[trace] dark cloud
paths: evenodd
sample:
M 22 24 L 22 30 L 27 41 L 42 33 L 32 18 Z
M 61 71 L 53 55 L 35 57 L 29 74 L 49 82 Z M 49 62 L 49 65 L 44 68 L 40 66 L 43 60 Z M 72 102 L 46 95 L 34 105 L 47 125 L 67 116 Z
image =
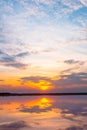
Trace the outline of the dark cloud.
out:
M 86 81 L 87 77 L 87 73 L 82 73 L 84 72 L 80 73 L 82 72 L 78 73 L 75 73 L 64 75 L 61 76 L 61 79 L 57 80 L 54 80 L 53 83 L 55 86 L 62 85 L 60 86 L 65 86 L 78 85 L 87 85 L 87 79 Z
M 24 57 L 30 54 L 28 53 L 30 52 L 24 52 L 20 53 L 14 56 L 19 57 Z
M 36 83 L 40 82 L 40 81 L 49 82 L 49 85 L 53 86 L 53 89 L 50 89 L 45 92 L 87 92 L 87 73 L 81 72 L 78 73 L 74 73 L 63 75 L 61 75 L 60 79 L 58 78 L 59 79 L 55 78 L 57 79 L 54 78 L 54 79 L 46 77 L 37 76 L 23 77 L 19 79 L 20 85 L 21 83 L 20 87 L 16 87 L 14 90 L 12 85 L 11 87 L 8 83 L 7 88 L 5 84 L 4 86 L 1 78 L 1 81 L 0 90 L 4 92 L 6 91 L 9 92 L 9 91 L 12 92 L 10 91 L 15 92 L 31 92 L 29 93 L 34 92 L 40 92 L 40 91 L 37 86 L 36 88 L 34 87 L 33 89 L 31 85 L 30 87 L 28 83 L 28 87 L 26 86 L 26 82 L 30 82 L 29 81 Z M 15 64 L 16 67 L 25 67 L 20 65 L 22 64 L 19 65 L 21 66 L 17 66 L 20 64 Z M 14 66 L 14 64 L 12 65 L 11 63 L 11 66 Z
M 81 78 L 87 78 L 87 73 L 85 72 L 80 72 L 78 73 L 80 77 Z
M 20 69 L 24 69 L 28 66 L 27 65 L 16 60 L 16 56 L 11 56 L 6 53 L 5 53 L 1 51 L 0 52 L 0 64 L 5 66 L 9 66 Z M 18 54 L 21 56 L 26 55 L 23 53 Z
M 73 67 L 75 68 L 71 68 L 63 70 L 61 73 L 70 72 L 71 72 L 76 69 L 78 68 L 76 67 L 77 68 Z
M 0 57 L 4 57 L 9 55 L 0 50 Z
M 26 81 L 39 82 L 37 81 L 43 80 L 51 82 L 54 84 L 59 83 L 57 84 L 61 84 L 64 83 L 65 85 L 70 84 L 87 84 L 87 80 L 86 82 L 87 77 L 87 73 L 81 72 L 77 73 L 73 73 L 64 75 L 62 75 L 60 79 L 52 79 L 47 77 L 35 76 L 26 77 L 22 77 L 21 80 Z
M 76 118 L 74 117 L 79 116 L 87 117 L 87 111 L 85 110 L 84 109 L 84 105 L 86 108 L 86 103 L 80 103 L 74 104 L 71 100 L 71 103 L 67 103 L 66 101 L 67 106 L 67 108 L 65 104 L 63 105 L 61 109 L 62 109 L 62 118 L 64 118 L 72 121 L 76 121 Z M 71 113 L 71 116 L 66 116 L 69 115 L 70 115 Z M 64 108 L 64 106 L 65 106 L 65 107 Z M 67 110 L 67 111 L 66 112 L 66 110 Z
M 85 63 L 82 61 L 75 60 L 73 59 L 68 59 L 70 60 L 65 60 L 64 63 L 69 64 L 76 64 L 83 65 Z
M 5 80 L 0 79 L 0 82 L 3 82 Z
M 82 125 L 84 126 L 71 126 L 67 128 L 63 129 L 56 129 L 59 130 L 86 130 L 87 129 L 87 125 Z
M 25 121 L 16 121 L 18 122 L 13 122 L 5 124 L 0 125 L 0 130 L 18 130 L 25 127 L 30 127 L 32 126 L 28 126 Z
M 51 82 L 51 79 L 47 77 L 34 76 L 29 76 L 31 77 L 24 77 L 20 79 L 24 81 L 26 82 L 26 81 L 39 82 L 41 80 L 43 80 Z
M 36 105 L 32 107 L 28 107 L 23 105 L 23 104 L 19 106 L 21 107 L 17 108 L 19 111 L 27 113 L 38 113 L 51 111 L 54 107 L 55 108 L 58 109 L 56 108 L 63 110 L 61 112 L 62 116 L 61 114 L 62 118 L 64 118 L 70 120 L 74 121 L 72 120 L 77 121 L 72 117 L 77 116 L 87 116 L 87 113 L 85 109 L 84 111 L 84 105 L 86 108 L 86 103 L 82 103 L 84 104 L 80 103 L 74 104 L 71 100 L 71 102 L 66 101 L 62 106 L 59 102 L 57 102 L 57 99 L 55 102 L 51 104 L 51 101 L 50 103 L 51 105 L 47 107 L 47 104 L 45 103 L 42 104 L 46 106 L 45 108 L 41 108 L 37 105 Z M 72 114 L 74 116 L 69 116 L 69 117 L 66 115 L 70 114 L 68 115 Z M 58 105 L 60 104 L 60 106 Z
M 5 66 L 9 66 L 14 67 L 20 69 L 24 69 L 28 66 L 26 64 L 20 63 L 8 63 L 10 64 L 6 64 Z
M 79 126 L 72 126 L 65 129 L 66 130 L 83 130 L 85 129 Z
M 22 107 L 20 110 L 22 112 L 23 112 L 27 113 L 25 112 L 30 113 L 39 113 L 48 111 L 50 108 L 46 108 L 40 109 L 39 106 L 35 106 L 30 108 L 23 106 Z
M 43 76 L 42 77 L 40 76 L 33 76 L 23 77 L 18 80 L 20 83 L 20 87 L 16 86 L 15 90 L 12 85 L 11 87 L 10 83 L 9 85 L 8 83 L 6 88 L 6 85 L 3 84 L 3 82 L 1 82 L 2 84 L 0 86 L 0 90 L 4 92 L 28 92 L 32 93 L 33 92 L 41 92 L 38 87 L 36 87 L 32 88 L 32 87 L 29 83 L 27 87 L 26 84 L 26 83 L 30 81 L 36 83 L 40 82 L 40 81 L 49 82 L 49 85 L 53 86 L 52 89 L 49 89 L 45 92 L 87 92 L 87 73 L 81 72 L 77 73 L 74 73 L 62 75 L 61 74 L 60 79 L 56 77 L 57 78 L 51 78 Z M 19 67 L 18 64 L 15 64 L 16 67 Z
M 2 57 L 4 58 L 0 59 L 0 62 L 4 63 L 5 62 L 9 63 L 10 62 L 14 62 L 14 58 L 12 57 L 8 56 L 6 57 Z
M 83 92 L 87 91 L 87 73 L 81 72 L 78 73 L 74 73 L 63 75 L 61 75 L 60 79 L 55 78 L 57 79 L 52 79 L 47 77 L 35 76 L 26 77 L 22 77 L 20 80 L 23 82 L 31 81 L 36 83 L 40 81 L 41 80 L 46 81 L 50 83 L 50 85 L 54 86 L 54 91 L 53 89 L 49 91 L 52 92 L 50 91 L 58 92 L 56 91 L 65 92 L 63 91 L 68 92 L 69 92 L 73 90 L 73 92 L 76 91 L 77 92 L 81 92 L 79 91 Z

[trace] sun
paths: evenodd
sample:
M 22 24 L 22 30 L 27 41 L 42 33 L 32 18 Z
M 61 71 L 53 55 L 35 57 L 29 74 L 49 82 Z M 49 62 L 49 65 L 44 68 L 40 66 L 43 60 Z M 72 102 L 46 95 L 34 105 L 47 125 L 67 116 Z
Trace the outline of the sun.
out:
M 38 85 L 40 89 L 44 91 L 47 90 L 51 89 L 52 87 L 50 83 L 51 82 L 45 81 L 43 81 L 41 80 Z
M 40 86 L 40 89 L 44 91 L 47 90 L 51 89 L 50 88 L 50 86 Z

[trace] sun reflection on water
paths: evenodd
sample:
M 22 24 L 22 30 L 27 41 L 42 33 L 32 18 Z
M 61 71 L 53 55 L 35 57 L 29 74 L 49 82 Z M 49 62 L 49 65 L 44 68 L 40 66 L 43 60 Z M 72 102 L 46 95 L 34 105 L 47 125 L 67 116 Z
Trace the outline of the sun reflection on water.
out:
M 25 128 L 22 130 L 27 130 L 30 128 L 32 128 L 32 130 L 37 130 L 35 129 L 41 130 L 43 129 L 48 130 L 52 130 L 57 128 L 57 130 L 61 130 L 60 129 L 64 130 L 73 129 L 73 130 L 77 129 L 81 129 L 86 130 L 87 128 L 86 122 L 87 120 L 87 115 L 86 117 L 87 109 L 87 102 L 86 98 L 79 98 L 73 97 L 69 98 L 65 97 L 59 97 L 39 96 L 29 97 L 29 96 L 27 97 L 7 97 L 0 100 L 0 130 L 4 130 L 2 129 L 5 128 L 10 130 L 11 126 L 13 127 L 14 125 L 18 126 Z M 80 126 L 79 122 L 80 120 L 82 124 Z M 12 130 L 16 130 L 14 129 L 13 129 Z M 5 125 L 2 125 L 3 124 Z

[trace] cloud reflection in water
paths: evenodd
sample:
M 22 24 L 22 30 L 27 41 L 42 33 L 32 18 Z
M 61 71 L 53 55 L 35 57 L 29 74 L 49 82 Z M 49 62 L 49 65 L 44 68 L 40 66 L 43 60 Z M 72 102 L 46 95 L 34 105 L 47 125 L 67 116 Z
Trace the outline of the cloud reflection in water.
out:
M 0 130 L 13 130 L 17 129 L 26 130 L 30 129 L 35 130 L 54 130 L 52 129 L 59 130 L 86 130 L 87 128 L 86 122 L 87 120 L 87 98 L 86 96 L 80 97 L 81 96 L 77 97 L 76 96 L 72 97 L 67 96 L 65 97 L 61 96 L 61 97 L 56 96 L 52 97 L 46 96 L 48 97 L 21 97 L 21 99 L 20 99 L 17 97 L 0 98 Z M 16 127 L 18 128 L 15 128 Z

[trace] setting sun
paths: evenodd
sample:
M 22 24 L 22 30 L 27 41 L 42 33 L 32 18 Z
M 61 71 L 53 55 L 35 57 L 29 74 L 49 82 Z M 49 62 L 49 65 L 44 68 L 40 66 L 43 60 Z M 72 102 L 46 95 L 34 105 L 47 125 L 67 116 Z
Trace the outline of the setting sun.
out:
M 38 84 L 40 89 L 44 91 L 47 90 L 51 89 L 52 87 L 50 83 L 51 82 L 44 81 L 40 81 Z
M 40 86 L 40 89 L 44 91 L 50 89 L 50 86 Z

